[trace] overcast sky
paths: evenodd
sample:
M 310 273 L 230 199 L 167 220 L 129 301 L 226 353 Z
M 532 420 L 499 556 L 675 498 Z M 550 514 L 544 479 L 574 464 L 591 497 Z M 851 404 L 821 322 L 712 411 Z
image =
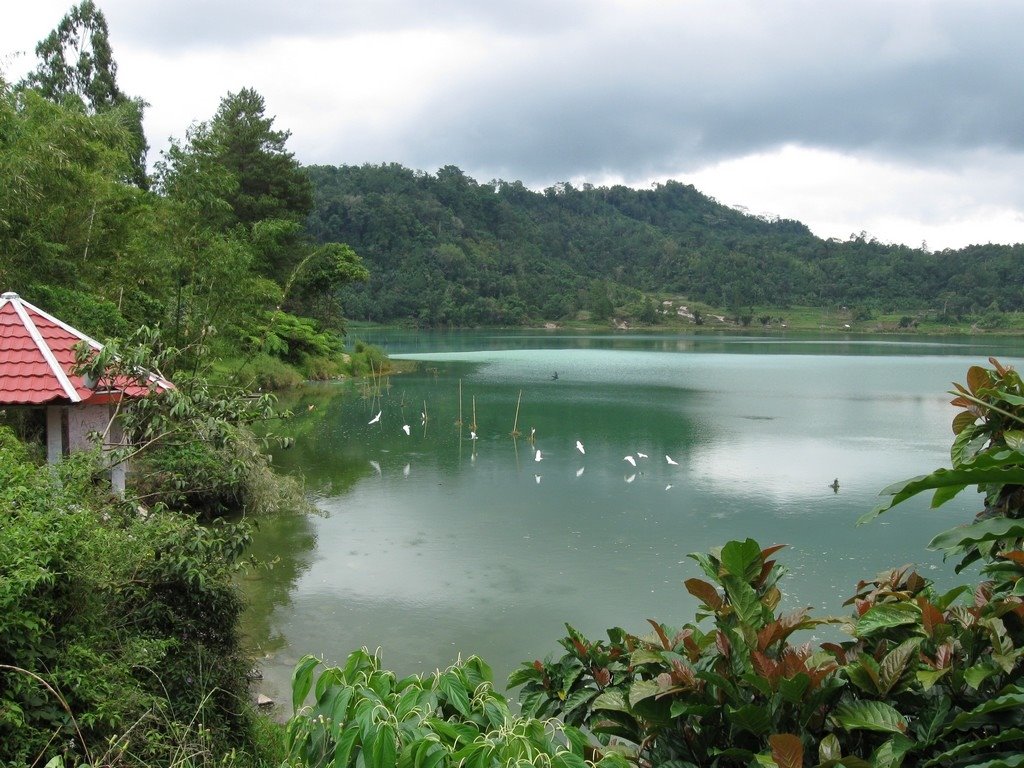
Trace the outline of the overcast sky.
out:
M 251 86 L 263 95 L 276 128 L 292 131 L 289 147 L 304 164 L 398 163 L 428 172 L 453 163 L 478 180 L 520 180 L 538 190 L 561 181 L 644 186 L 669 179 L 685 181 L 726 204 L 806 222 L 818 236 L 843 238 L 864 231 L 880 240 L 938 249 L 982 242 L 1024 242 L 1024 61 L 1019 40 L 1024 24 L 1024 2 L 976 0 L 293 0 L 95 0 L 107 18 L 122 91 L 149 101 L 145 128 L 156 153 L 195 122 L 210 119 L 223 95 Z M 0 28 L 0 68 L 13 80 L 35 66 L 34 47 L 73 5 L 69 0 L 8 1 Z

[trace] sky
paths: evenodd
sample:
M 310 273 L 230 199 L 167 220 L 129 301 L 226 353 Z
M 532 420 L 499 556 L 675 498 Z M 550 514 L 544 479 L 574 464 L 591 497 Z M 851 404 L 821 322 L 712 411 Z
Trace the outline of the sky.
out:
M 352 165 L 393 162 L 428 172 L 453 164 L 478 181 L 519 180 L 538 191 L 560 182 L 644 188 L 673 178 L 751 214 L 799 219 L 820 236 L 845 239 L 855 234 L 935 250 L 981 243 L 1024 243 L 1024 61 L 1019 42 L 1024 3 L 1013 0 L 275 0 L 95 0 L 107 19 L 121 90 L 149 101 L 145 123 L 154 161 L 171 137 L 182 139 L 190 124 L 211 119 L 224 95 L 251 86 L 263 96 L 275 128 L 292 132 L 287 146 L 303 164 Z M 0 32 L 0 72 L 13 81 L 35 66 L 34 48 L 71 8 L 70 0 L 6 1 Z

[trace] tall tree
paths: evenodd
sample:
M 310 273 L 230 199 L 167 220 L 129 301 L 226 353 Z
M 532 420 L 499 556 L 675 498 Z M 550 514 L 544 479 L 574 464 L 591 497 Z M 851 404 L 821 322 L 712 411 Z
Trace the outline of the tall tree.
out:
M 109 31 L 103 12 L 90 0 L 84 0 L 78 5 L 73 7 L 48 36 L 37 44 L 35 51 L 40 61 L 36 70 L 27 76 L 26 83 L 48 99 L 64 103 L 71 99 L 78 101 L 89 113 L 94 114 L 117 110 L 121 112 L 133 138 L 131 149 L 133 183 L 144 188 L 146 184 L 146 155 L 148 148 L 142 124 L 143 112 L 147 105 L 142 99 L 129 97 L 117 85 L 117 67 L 109 40 Z

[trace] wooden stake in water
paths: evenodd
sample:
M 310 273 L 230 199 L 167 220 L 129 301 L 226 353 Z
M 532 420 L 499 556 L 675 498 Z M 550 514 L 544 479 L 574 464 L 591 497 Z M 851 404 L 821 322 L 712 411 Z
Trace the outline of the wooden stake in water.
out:
M 463 410 L 462 405 L 462 382 L 460 377 L 459 382 L 459 416 L 456 425 L 461 427 L 463 423 L 463 418 L 462 414 Z
M 515 414 L 513 429 L 511 435 L 514 439 L 521 435 L 517 428 L 518 422 L 518 416 L 520 408 L 521 399 L 522 395 L 522 391 L 520 388 L 518 395 L 517 404 Z
M 475 394 L 472 399 L 472 403 L 473 419 L 471 429 L 473 432 L 477 432 L 476 408 L 475 401 Z

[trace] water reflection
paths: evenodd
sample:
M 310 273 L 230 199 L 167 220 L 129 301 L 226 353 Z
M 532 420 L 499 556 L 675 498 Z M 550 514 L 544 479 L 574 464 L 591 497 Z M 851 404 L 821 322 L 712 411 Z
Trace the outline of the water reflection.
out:
M 911 560 L 939 579 L 947 577 L 940 558 L 923 550 L 931 535 L 962 520 L 971 498 L 935 514 L 922 501 L 860 529 L 853 522 L 876 503 L 876 492 L 893 481 L 928 471 L 947 462 L 952 411 L 942 393 L 977 360 L 956 346 L 926 347 L 917 342 L 864 345 L 860 340 L 559 335 L 471 333 L 425 335 L 417 372 L 393 377 L 377 391 L 358 384 L 311 387 L 293 395 L 297 444 L 274 457 L 280 467 L 302 473 L 324 517 L 272 521 L 258 536 L 261 558 L 281 558 L 273 570 L 256 571 L 246 586 L 252 601 L 250 637 L 274 655 L 267 666 L 268 683 L 286 689 L 291 664 L 308 651 L 339 661 L 355 646 L 383 647 L 385 662 L 403 674 L 446 666 L 460 653 L 484 655 L 500 680 L 520 661 L 554 652 L 565 621 L 594 636 L 615 625 L 642 632 L 649 616 L 675 625 L 691 619 L 696 605 L 680 584 L 696 572 L 687 555 L 745 536 L 791 545 L 781 558 L 793 571 L 783 585 L 789 608 L 806 605 L 837 613 L 858 579 Z M 395 346 L 407 350 L 414 339 L 402 337 Z

